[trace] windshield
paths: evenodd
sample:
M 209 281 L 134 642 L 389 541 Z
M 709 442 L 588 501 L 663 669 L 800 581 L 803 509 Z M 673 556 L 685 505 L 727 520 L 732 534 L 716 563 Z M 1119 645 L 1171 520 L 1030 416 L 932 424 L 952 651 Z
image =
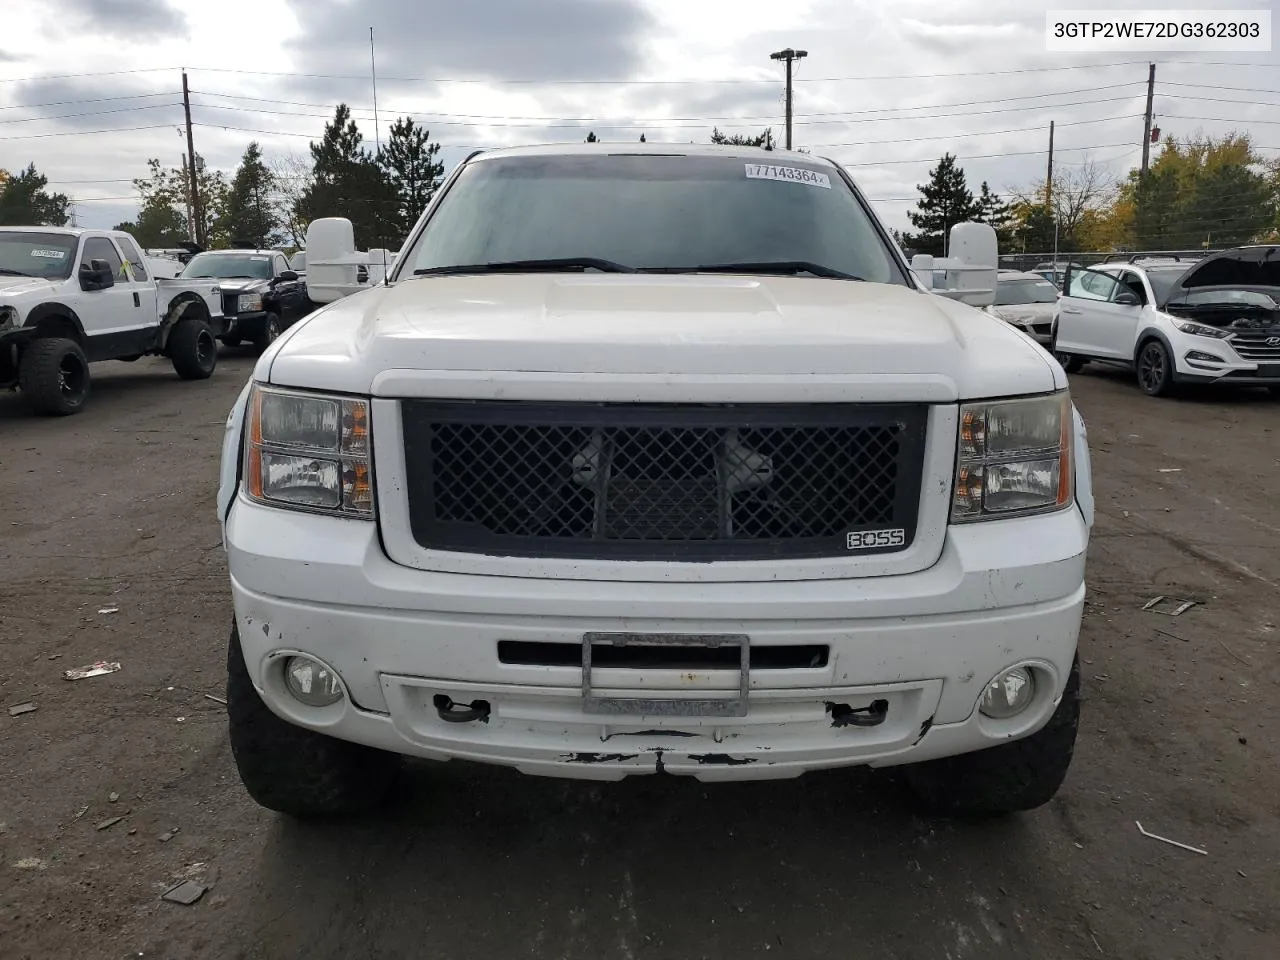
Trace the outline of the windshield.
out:
M 1055 285 L 1045 280 L 1016 279 L 997 282 L 995 305 L 1009 305 L 1035 303 L 1053 303 L 1057 301 L 1058 291 Z
M 218 278 L 222 279 L 241 278 L 267 279 L 272 276 L 270 257 L 266 255 L 237 253 L 209 252 L 199 254 L 193 257 L 182 272 L 183 278 Z
M 475 162 L 463 170 L 404 259 L 401 276 L 444 267 L 537 260 L 597 260 L 628 268 L 684 271 L 704 265 L 806 263 L 871 281 L 905 283 L 886 242 L 859 201 L 834 169 L 789 158 L 775 166 L 731 156 L 564 155 L 497 158 Z
M 1179 268 L 1158 270 L 1147 268 L 1146 275 L 1158 304 L 1164 301 L 1169 295 L 1177 281 L 1182 277 L 1186 270 L 1185 266 Z
M 48 279 L 67 279 L 71 274 L 77 242 L 76 236 L 66 234 L 0 230 L 0 277 L 24 276 Z

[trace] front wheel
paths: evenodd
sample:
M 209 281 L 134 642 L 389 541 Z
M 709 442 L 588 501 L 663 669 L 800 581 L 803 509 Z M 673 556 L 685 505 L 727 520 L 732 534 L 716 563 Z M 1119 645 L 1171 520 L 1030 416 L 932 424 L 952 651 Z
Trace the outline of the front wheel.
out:
M 80 412 L 88 397 L 90 388 L 89 364 L 83 350 L 75 341 L 63 338 L 46 338 L 32 341 L 23 350 L 18 370 L 18 384 L 28 403 L 36 413 L 54 416 L 64 416 Z
M 1071 374 L 1077 373 L 1084 366 L 1084 361 L 1073 355 L 1054 351 L 1053 355 L 1063 368 L 1066 373 Z
M 1172 392 L 1174 371 L 1172 359 L 1168 350 L 1160 340 L 1150 339 L 1144 343 L 1140 349 L 1136 365 L 1136 374 L 1139 387 L 1150 396 L 1166 396 Z
M 226 695 L 231 749 L 241 780 L 251 797 L 263 807 L 300 818 L 352 813 L 376 806 L 387 797 L 398 769 L 395 756 L 355 743 L 339 740 L 284 721 L 266 706 L 254 687 L 244 659 L 238 629 L 233 625 L 228 646 Z
M 1055 328 L 1049 351 L 1063 368 L 1066 373 L 1071 374 L 1078 372 L 1084 366 L 1084 360 L 1074 355 L 1059 351 L 1057 347 L 1057 332 Z
M 176 372 L 182 379 L 193 380 L 209 378 L 215 370 L 217 359 L 217 343 L 209 324 L 201 319 L 187 318 L 178 321 L 169 337 L 167 351 Z
M 263 318 L 260 329 L 256 333 L 253 339 L 253 343 L 256 349 L 260 351 L 265 350 L 279 336 L 283 329 L 280 316 L 273 312 L 267 312 Z
M 1064 781 L 1073 755 L 1080 717 L 1079 664 L 1077 658 L 1072 667 L 1061 701 L 1045 727 L 1030 736 L 976 752 L 943 758 L 903 768 L 907 783 L 927 806 L 943 814 L 958 815 L 1002 815 L 1035 808 L 1052 800 Z

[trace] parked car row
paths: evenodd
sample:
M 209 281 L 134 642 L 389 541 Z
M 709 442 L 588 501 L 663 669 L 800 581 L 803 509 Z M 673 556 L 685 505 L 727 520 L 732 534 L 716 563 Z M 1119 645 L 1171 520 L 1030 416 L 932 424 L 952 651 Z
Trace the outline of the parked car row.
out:
M 233 345 L 247 340 L 263 350 L 288 326 L 313 308 L 304 282 L 278 251 L 237 250 L 197 252 L 183 267 L 176 258 L 144 252 L 132 236 L 122 231 L 33 227 L 0 228 L 0 389 L 20 389 L 35 412 L 63 416 L 82 410 L 90 391 L 89 363 L 106 360 L 134 361 L 149 354 L 168 357 L 184 380 L 210 377 L 217 363 L 217 340 Z

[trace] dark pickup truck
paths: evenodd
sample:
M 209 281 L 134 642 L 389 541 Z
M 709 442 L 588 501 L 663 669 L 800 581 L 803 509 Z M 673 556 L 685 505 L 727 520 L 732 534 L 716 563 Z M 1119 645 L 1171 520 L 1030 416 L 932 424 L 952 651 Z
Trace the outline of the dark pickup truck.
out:
M 199 252 L 192 257 L 180 275 L 184 278 L 217 278 L 222 291 L 223 313 L 228 322 L 221 341 L 231 347 L 247 341 L 264 350 L 282 331 L 315 308 L 308 296 L 305 280 L 289 267 L 286 257 L 279 251 L 244 249 L 230 249 Z

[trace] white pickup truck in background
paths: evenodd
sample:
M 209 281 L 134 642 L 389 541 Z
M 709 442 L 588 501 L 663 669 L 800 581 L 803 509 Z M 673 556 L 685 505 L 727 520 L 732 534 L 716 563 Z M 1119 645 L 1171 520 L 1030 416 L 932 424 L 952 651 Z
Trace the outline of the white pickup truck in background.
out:
M 78 412 L 87 400 L 90 384 L 89 363 L 106 360 L 133 361 L 145 355 L 166 355 L 184 380 L 210 377 L 217 363 L 217 336 L 224 332 L 220 287 L 216 281 L 156 278 L 134 238 L 124 232 L 44 227 L 0 227 L 0 388 L 20 389 L 36 412 L 61 416 Z

